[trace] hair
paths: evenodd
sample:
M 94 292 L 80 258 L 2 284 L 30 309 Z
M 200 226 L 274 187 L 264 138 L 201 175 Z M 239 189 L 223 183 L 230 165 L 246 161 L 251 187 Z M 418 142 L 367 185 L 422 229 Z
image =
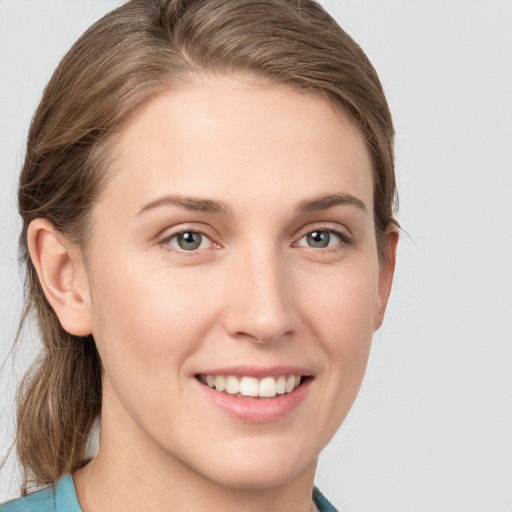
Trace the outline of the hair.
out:
M 44 346 L 41 355 L 22 381 L 18 393 L 16 446 L 24 477 L 22 494 L 29 488 L 51 485 L 64 475 L 84 465 L 84 449 L 94 421 L 101 413 L 102 367 L 92 336 L 76 337 L 64 331 L 44 295 L 27 247 L 27 232 L 30 221 L 44 217 L 68 240 L 85 248 L 90 227 L 90 211 L 109 174 L 116 138 L 136 112 L 157 95 L 201 74 L 245 74 L 260 78 L 270 85 L 287 85 L 301 91 L 321 95 L 348 115 L 359 129 L 366 142 L 373 164 L 375 230 L 379 258 L 386 257 L 385 232 L 395 221 L 393 216 L 396 196 L 393 149 L 394 132 L 390 112 L 377 74 L 363 51 L 314 0 L 131 0 L 98 21 L 85 32 L 64 57 L 47 86 L 30 128 L 25 160 L 20 179 L 18 203 L 23 222 L 20 240 L 20 257 L 26 269 L 24 322 L 35 311 Z

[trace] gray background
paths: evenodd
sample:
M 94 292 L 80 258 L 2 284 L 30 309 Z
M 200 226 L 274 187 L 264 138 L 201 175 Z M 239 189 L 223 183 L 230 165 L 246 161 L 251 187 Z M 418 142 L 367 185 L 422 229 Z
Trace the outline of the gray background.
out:
M 384 327 L 376 336 L 367 374 L 359 398 L 341 430 L 320 458 L 317 484 L 344 512 L 512 512 L 512 86 L 512 2 L 508 0 L 413 1 L 325 0 L 324 5 L 365 50 L 379 72 L 391 105 L 397 129 L 397 171 L 401 203 L 399 220 L 406 231 L 400 245 L 396 281 Z M 89 24 L 121 1 L 110 0 L 0 0 L 0 361 L 6 357 L 14 338 L 21 302 L 21 284 L 16 262 L 16 246 L 19 223 L 15 210 L 16 179 L 22 160 L 28 124 L 45 84 L 61 56 Z M 37 350 L 37 340 L 28 333 L 14 359 L 9 357 L 0 378 L 0 454 L 7 450 L 13 435 L 13 399 L 16 383 Z M 0 475 L 0 501 L 13 496 L 19 479 L 12 456 Z

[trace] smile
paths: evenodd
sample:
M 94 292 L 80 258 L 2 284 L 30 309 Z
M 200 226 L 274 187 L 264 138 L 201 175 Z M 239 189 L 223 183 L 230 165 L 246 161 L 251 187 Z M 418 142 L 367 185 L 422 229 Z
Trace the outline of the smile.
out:
M 247 423 L 265 423 L 278 421 L 294 413 L 308 394 L 315 377 L 308 370 L 295 367 L 286 366 L 269 368 L 259 368 L 243 366 L 220 369 L 206 370 L 195 375 L 195 380 L 203 397 L 235 419 Z
M 282 375 L 277 377 L 267 376 L 259 379 L 251 376 L 245 376 L 239 377 L 231 375 L 211 375 L 199 374 L 198 378 L 202 383 L 215 390 L 221 392 L 231 395 L 258 398 L 271 398 L 277 395 L 282 395 L 293 392 L 301 384 L 302 378 L 300 375 Z

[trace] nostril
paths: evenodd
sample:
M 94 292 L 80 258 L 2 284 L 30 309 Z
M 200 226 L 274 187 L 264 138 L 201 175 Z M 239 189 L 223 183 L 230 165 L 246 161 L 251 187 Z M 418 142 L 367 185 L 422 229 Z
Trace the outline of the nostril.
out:
M 276 343 L 288 338 L 293 334 L 293 330 L 289 330 L 284 332 L 280 332 L 277 330 L 266 330 L 258 329 L 260 330 L 253 329 L 252 332 L 248 332 L 240 331 L 233 336 L 237 339 L 248 339 L 254 342 L 265 345 L 266 344 Z

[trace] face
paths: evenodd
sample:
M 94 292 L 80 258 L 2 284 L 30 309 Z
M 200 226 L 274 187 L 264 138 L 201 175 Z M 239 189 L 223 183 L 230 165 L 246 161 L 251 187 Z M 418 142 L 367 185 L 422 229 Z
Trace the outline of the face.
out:
M 104 367 L 104 401 L 102 417 L 102 443 L 109 444 L 109 431 L 136 457 L 153 458 L 229 487 L 269 486 L 290 481 L 314 467 L 317 455 L 341 424 L 355 398 L 363 376 L 372 337 L 385 304 L 387 276 L 378 261 L 372 211 L 372 167 L 364 141 L 353 124 L 324 99 L 282 87 L 257 84 L 232 77 L 216 77 L 161 95 L 146 106 L 124 131 L 116 156 L 116 170 L 93 210 L 93 227 L 85 265 L 89 284 L 90 324 Z

